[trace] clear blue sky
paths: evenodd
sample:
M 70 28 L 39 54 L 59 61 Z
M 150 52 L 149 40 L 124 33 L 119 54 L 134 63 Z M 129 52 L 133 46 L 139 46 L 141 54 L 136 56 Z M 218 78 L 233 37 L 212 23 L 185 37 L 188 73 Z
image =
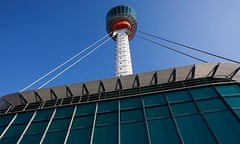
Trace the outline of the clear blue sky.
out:
M 87 0 L 83 2 L 83 0 L 0 0 L 0 96 L 16 92 L 23 88 L 72 56 L 106 34 L 105 25 L 105 17 L 108 10 L 114 6 L 123 4 L 128 5 L 136 10 L 138 22 L 138 29 L 150 33 L 175 41 L 234 59 L 239 61 L 240 45 L 240 0 L 203 0 L 199 1 L 187 0 L 175 1 L 177 0 L 150 0 L 146 1 L 126 0 Z M 112 77 L 114 73 L 114 41 L 109 42 L 86 59 L 65 73 L 46 87 L 48 87 L 87 81 Z M 137 73 L 193 64 L 200 62 L 154 45 L 136 37 L 130 42 L 131 48 L 134 73 Z M 164 44 L 211 62 L 224 61 L 219 59 L 186 50 L 176 46 L 162 42 Z M 30 89 L 36 89 L 40 84 Z

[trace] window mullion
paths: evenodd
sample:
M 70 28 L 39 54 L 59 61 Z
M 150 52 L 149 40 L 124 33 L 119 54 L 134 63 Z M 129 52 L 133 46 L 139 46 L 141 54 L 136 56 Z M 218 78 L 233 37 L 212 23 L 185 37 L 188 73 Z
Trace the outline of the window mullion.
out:
M 214 139 L 217 143 L 220 143 L 220 141 L 219 141 L 214 133 L 210 127 L 206 119 L 201 111 L 197 105 L 197 103 L 195 99 L 193 97 L 190 91 L 188 89 L 187 91 L 191 98 L 193 102 L 193 103 L 195 106 L 198 112 L 203 120 L 207 127 Z
M 0 136 L 0 139 L 2 139 L 2 138 L 6 133 L 9 128 L 15 120 L 18 114 L 16 113 L 12 119 L 9 123 L 8 125 L 4 130 Z
M 121 126 L 120 128 L 121 124 L 120 126 L 121 122 L 121 118 L 120 107 L 120 99 L 118 99 L 118 144 L 121 144 Z
M 47 126 L 40 141 L 39 144 L 42 144 L 44 139 L 51 124 L 56 113 L 56 109 L 58 108 L 54 108 L 54 110 L 49 121 Z
M 142 108 L 144 116 L 144 121 L 146 122 L 144 122 L 146 127 L 148 140 L 148 143 L 151 144 L 151 139 L 149 129 L 147 120 L 145 107 L 144 102 L 142 96 L 141 97 Z
M 35 111 L 31 118 L 26 127 L 22 133 L 19 139 L 18 138 L 17 144 L 19 144 L 21 141 L 24 135 L 30 126 L 32 122 L 36 115 L 37 111 Z
M 174 122 L 174 124 L 176 128 L 178 135 L 182 144 L 184 144 L 184 141 L 182 136 L 178 125 L 175 117 L 171 108 L 171 106 L 168 99 L 165 94 L 163 94 L 165 99 L 167 103 L 168 108 L 170 112 L 172 118 Z
M 94 114 L 94 118 L 93 122 L 91 135 L 90 144 L 93 144 L 94 132 L 95 130 L 96 120 L 98 108 L 98 102 L 96 102 L 95 113 Z
M 226 102 L 225 98 L 223 98 L 223 96 L 218 92 L 216 88 L 212 85 L 212 86 L 214 90 L 218 95 L 218 96 L 222 102 L 223 102 L 230 112 L 234 115 L 236 119 L 240 122 L 240 117 L 236 114 L 231 106 Z
M 72 115 L 71 120 L 69 124 L 69 125 L 66 136 L 65 137 L 64 144 L 66 144 L 70 133 L 73 122 L 77 109 L 77 107 L 75 104 L 74 110 Z

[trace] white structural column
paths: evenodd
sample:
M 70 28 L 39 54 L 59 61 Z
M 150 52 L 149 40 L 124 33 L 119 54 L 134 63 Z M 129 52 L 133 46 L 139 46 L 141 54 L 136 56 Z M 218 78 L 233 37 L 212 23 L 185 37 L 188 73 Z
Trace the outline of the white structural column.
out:
M 116 41 L 115 56 L 115 76 L 117 77 L 121 76 L 130 75 L 133 73 L 132 70 L 132 66 L 130 50 L 128 37 L 127 32 L 129 30 L 125 29 L 121 29 L 121 30 L 114 31 L 113 36 L 116 37 Z

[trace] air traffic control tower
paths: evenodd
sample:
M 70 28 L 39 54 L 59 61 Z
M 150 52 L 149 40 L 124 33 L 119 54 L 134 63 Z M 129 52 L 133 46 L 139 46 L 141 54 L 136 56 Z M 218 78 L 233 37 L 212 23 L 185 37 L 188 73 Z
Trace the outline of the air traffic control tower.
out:
M 116 51 L 116 77 L 92 81 L 73 84 L 66 84 L 62 86 L 52 87 L 19 92 L 0 97 L 0 144 L 100 144 L 240 144 L 240 64 L 226 63 L 209 63 L 197 64 L 181 67 L 177 67 L 161 70 L 157 70 L 144 73 L 132 74 L 130 52 L 128 42 L 134 36 L 137 26 L 134 12 L 131 8 L 124 6 L 117 6 L 109 11 L 107 17 L 107 30 L 110 36 L 117 42 Z
M 113 8 L 107 13 L 106 22 L 106 28 L 109 35 L 116 41 L 115 58 L 115 76 L 121 76 L 130 75 L 133 73 L 132 66 L 130 50 L 129 44 L 129 40 L 131 40 L 134 36 L 137 28 L 137 24 L 136 20 L 135 11 L 131 8 L 127 6 L 117 6 Z

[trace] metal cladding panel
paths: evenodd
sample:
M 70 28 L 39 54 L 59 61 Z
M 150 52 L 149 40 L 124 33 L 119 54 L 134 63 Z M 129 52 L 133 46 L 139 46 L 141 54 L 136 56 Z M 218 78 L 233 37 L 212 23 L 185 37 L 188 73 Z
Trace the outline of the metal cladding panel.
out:
M 5 101 L 12 105 L 18 105 L 22 104 L 19 93 L 12 93 L 14 94 L 10 94 L 2 97 Z
M 94 81 L 86 82 L 85 84 L 87 89 L 90 95 L 91 94 L 95 94 L 99 92 L 99 85 L 100 81 L 98 80 Z
M 21 94 L 25 99 L 27 102 L 36 102 L 35 93 L 34 91 L 23 91 L 25 92 L 21 92 Z
M 176 69 L 176 81 L 186 80 L 184 79 L 186 79 L 188 75 L 191 71 L 193 67 L 193 65 L 190 66 L 182 67 Z
M 155 72 L 145 72 L 147 73 L 138 74 L 139 78 L 140 86 L 149 86 L 150 85 L 153 78 Z
M 55 94 L 56 94 L 57 98 L 65 98 L 66 96 L 66 86 L 60 86 L 58 87 L 53 87 L 52 89 Z
M 228 76 L 230 76 L 234 71 L 240 67 L 240 65 L 238 64 L 230 64 L 230 63 L 228 64 L 224 63 L 226 64 L 221 63 L 220 64 L 216 72 L 215 77 L 222 78 L 228 78 Z
M 240 82 L 240 69 L 232 79 Z
M 113 77 L 115 78 L 103 79 L 102 81 L 106 91 L 115 91 L 116 89 L 116 85 L 118 78 L 119 77 Z
M 203 78 L 208 76 L 208 74 L 212 71 L 210 70 L 214 70 L 212 69 L 218 64 L 216 63 L 206 63 L 202 64 L 196 64 L 195 67 L 195 77 L 193 78 Z
M 172 69 L 169 69 L 157 71 L 158 79 L 158 84 L 165 83 L 169 82 L 169 79 L 171 74 L 174 69 L 175 68 L 170 68 Z
M 121 81 L 122 85 L 122 88 L 125 89 L 133 88 L 133 84 L 135 77 L 135 75 L 129 75 L 125 76 L 119 77 Z
M 83 83 L 80 83 L 76 84 L 72 84 L 68 85 L 69 89 L 70 89 L 74 97 L 75 96 L 82 96 L 82 89 Z
M 44 101 L 51 100 L 52 99 L 50 95 L 50 89 L 48 88 L 45 88 L 41 89 L 37 89 L 36 91 L 42 99 Z

